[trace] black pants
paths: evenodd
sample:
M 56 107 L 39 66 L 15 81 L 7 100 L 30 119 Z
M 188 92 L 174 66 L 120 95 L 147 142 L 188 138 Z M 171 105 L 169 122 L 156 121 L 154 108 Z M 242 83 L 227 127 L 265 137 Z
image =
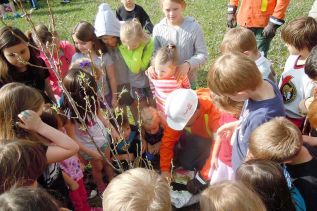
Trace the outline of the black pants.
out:
M 179 141 L 176 145 L 174 149 L 174 160 L 176 164 L 175 165 L 179 165 L 185 169 L 186 170 L 198 170 L 202 169 L 206 161 L 210 154 L 211 140 L 209 139 L 204 138 L 197 135 L 194 135 L 187 132 L 184 132 L 181 136 Z

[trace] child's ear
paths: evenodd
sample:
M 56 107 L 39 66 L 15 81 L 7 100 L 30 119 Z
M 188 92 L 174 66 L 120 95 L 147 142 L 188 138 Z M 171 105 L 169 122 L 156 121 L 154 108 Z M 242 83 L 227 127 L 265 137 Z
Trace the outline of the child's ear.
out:
M 247 55 L 245 56 L 250 56 L 251 54 L 251 52 L 249 51 L 244 51 L 243 54 Z
M 246 161 L 254 159 L 254 157 L 248 148 L 245 160 Z

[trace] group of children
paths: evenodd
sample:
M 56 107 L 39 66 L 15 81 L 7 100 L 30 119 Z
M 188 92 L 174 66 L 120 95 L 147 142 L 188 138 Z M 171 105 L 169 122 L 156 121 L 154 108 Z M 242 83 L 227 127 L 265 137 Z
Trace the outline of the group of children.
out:
M 109 5 L 104 3 L 99 6 L 94 25 L 85 21 L 78 22 L 71 34 L 72 43 L 58 39 L 59 35 L 42 24 L 25 33 L 14 27 L 3 27 L 0 32 L 0 208 L 6 210 L 28 210 L 57 210 L 61 207 L 77 210 L 95 210 L 88 203 L 88 194 L 84 181 L 84 166 L 90 163 L 92 175 L 99 194 L 103 194 L 103 210 L 171 210 L 170 186 L 164 177 L 171 177 L 174 165 L 189 166 L 198 171 L 194 178 L 188 182 L 187 189 L 194 194 L 201 192 L 200 210 L 316 210 L 317 181 L 315 150 L 317 139 L 313 137 L 317 122 L 316 112 L 317 108 L 315 80 L 317 80 L 317 21 L 309 17 L 300 17 L 287 23 L 281 30 L 282 39 L 290 53 L 279 81 L 270 61 L 258 50 L 255 35 L 248 29 L 241 27 L 231 29 L 227 31 L 220 46 L 221 54 L 211 65 L 207 79 L 209 89 L 191 90 L 197 87 L 197 70 L 207 62 L 208 53 L 202 30 L 194 18 L 182 16 L 186 6 L 185 0 L 160 0 L 160 5 L 165 17 L 154 27 L 144 9 L 130 0 L 124 0 L 114 15 Z M 134 166 L 141 160 L 149 168 L 148 163 L 160 162 L 161 176 L 152 170 L 137 168 L 121 172 Z M 175 144 L 178 140 L 191 150 L 183 150 L 181 157 Z M 190 162 L 194 152 L 199 158 L 199 164 Z M 41 186 L 45 191 L 36 187 Z

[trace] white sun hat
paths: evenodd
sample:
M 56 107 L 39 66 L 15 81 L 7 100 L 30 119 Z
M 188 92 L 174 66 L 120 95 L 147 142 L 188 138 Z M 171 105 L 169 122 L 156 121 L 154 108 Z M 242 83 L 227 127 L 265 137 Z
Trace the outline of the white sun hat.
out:
M 198 104 L 198 97 L 196 93 L 196 92 L 191 89 L 177 89 L 168 95 L 165 105 L 165 113 L 167 117 L 167 123 L 169 127 L 175 130 L 183 130 L 186 125 L 195 112 Z

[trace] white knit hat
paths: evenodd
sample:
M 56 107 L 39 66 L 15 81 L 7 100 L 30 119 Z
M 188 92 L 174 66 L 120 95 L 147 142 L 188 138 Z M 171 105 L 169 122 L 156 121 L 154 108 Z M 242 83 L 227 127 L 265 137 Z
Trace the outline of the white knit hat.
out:
M 108 35 L 113 36 L 120 37 L 120 23 L 118 19 L 116 17 L 108 4 L 104 3 L 102 3 L 101 5 L 100 3 L 98 10 L 95 20 L 95 33 L 97 37 Z
M 197 108 L 198 102 L 198 97 L 195 91 L 194 91 L 190 89 L 177 89 L 168 95 L 165 105 L 165 113 L 167 117 L 167 123 L 169 127 L 175 130 L 183 130 L 186 125 L 195 112 Z

